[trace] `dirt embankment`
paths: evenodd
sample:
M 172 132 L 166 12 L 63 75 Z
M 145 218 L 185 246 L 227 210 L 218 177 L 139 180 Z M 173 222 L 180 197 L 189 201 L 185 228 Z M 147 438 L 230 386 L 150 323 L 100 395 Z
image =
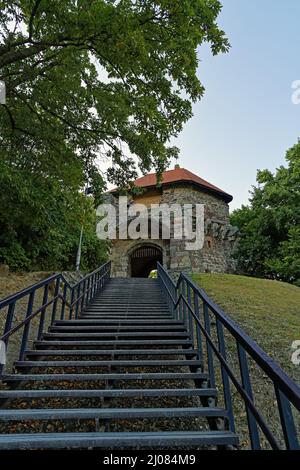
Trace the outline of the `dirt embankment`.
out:
M 25 288 L 46 278 L 53 273 L 47 272 L 33 272 L 27 273 L 9 273 L 5 275 L 0 273 L 0 300 L 19 291 L 20 290 Z

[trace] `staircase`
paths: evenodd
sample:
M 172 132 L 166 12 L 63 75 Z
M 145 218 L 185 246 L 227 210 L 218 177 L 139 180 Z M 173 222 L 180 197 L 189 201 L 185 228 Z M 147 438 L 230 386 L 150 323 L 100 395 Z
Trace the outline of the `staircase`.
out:
M 93 448 L 231 448 L 238 445 L 238 439 L 235 433 L 229 430 L 227 410 L 217 407 L 217 393 L 210 376 L 203 368 L 201 358 L 185 322 L 174 315 L 158 281 L 153 279 L 123 279 L 116 278 L 108 280 L 104 287 L 82 310 L 75 319 L 55 319 L 51 325 L 15 363 L 15 373 L 2 375 L 0 420 L 1 426 L 0 449 Z

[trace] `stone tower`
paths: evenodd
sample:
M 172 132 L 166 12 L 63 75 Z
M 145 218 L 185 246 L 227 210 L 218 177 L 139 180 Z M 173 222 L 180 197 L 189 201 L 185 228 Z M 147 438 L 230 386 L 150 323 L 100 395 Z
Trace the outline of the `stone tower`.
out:
M 205 234 L 204 245 L 202 249 L 187 251 L 185 245 L 185 240 L 167 239 L 160 238 L 156 239 L 116 239 L 112 241 L 111 251 L 112 275 L 120 277 L 148 277 L 151 270 L 155 268 L 158 260 L 175 276 L 181 271 L 190 272 L 233 272 L 235 268 L 235 263 L 233 259 L 233 254 L 238 241 L 238 229 L 229 224 L 229 204 L 232 200 L 232 196 L 187 170 L 176 166 L 174 170 L 165 171 L 161 184 L 157 185 L 156 174 L 152 173 L 137 179 L 134 184 L 138 188 L 142 189 L 142 194 L 130 196 L 130 204 L 143 204 L 150 209 L 152 204 L 181 204 L 204 204 L 204 218 Z M 113 189 L 110 193 L 110 200 L 117 203 L 118 197 L 118 191 Z

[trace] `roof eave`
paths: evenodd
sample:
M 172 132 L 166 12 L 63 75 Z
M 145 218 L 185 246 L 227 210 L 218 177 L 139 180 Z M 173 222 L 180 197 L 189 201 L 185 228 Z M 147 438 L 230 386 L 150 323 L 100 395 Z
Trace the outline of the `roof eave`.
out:
M 208 187 L 192 180 L 176 180 L 178 181 L 162 183 L 154 185 L 140 186 L 136 186 L 136 188 L 143 189 L 157 189 L 163 187 L 169 186 L 173 186 L 179 184 L 190 184 L 199 188 L 204 192 L 215 195 L 222 199 L 223 200 L 227 203 L 228 203 L 232 202 L 233 198 L 233 196 L 220 190 Z M 117 188 L 110 191 L 110 192 L 114 194 L 118 194 L 118 190 Z

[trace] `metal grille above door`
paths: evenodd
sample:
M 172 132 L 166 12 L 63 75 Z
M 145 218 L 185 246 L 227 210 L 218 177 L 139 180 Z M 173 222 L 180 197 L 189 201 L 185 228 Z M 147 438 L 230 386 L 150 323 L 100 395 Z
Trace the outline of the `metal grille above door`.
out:
M 157 256 L 161 254 L 161 250 L 158 248 L 146 246 L 147 247 L 141 247 L 137 249 L 132 253 L 131 257 L 134 258 L 151 258 Z

